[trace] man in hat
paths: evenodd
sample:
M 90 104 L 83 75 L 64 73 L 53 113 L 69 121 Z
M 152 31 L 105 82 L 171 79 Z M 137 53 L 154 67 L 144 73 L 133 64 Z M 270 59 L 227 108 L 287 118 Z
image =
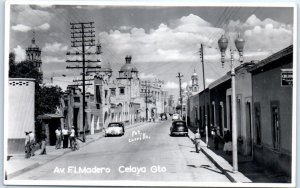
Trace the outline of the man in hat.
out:
M 29 131 L 28 137 L 29 135 L 30 149 L 31 156 L 32 156 L 36 155 L 34 154 L 35 150 L 35 136 L 33 132 L 31 131 Z
M 25 132 L 25 136 L 26 134 L 25 139 L 25 158 L 30 158 L 31 155 L 30 142 L 29 132 Z

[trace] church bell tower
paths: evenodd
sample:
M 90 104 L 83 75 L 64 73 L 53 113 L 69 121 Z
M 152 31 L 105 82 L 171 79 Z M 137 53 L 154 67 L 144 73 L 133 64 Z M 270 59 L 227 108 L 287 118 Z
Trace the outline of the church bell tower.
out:
M 26 61 L 31 62 L 32 62 L 35 68 L 40 72 L 41 72 L 41 63 L 42 65 L 41 58 L 41 49 L 36 45 L 35 40 L 35 33 L 33 30 L 33 37 L 31 41 L 31 43 L 28 47 L 27 49 L 26 47 Z

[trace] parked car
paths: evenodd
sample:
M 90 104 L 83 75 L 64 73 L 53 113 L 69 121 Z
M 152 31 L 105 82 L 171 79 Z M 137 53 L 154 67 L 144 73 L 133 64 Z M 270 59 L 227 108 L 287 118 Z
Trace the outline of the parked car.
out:
M 185 121 L 179 120 L 175 120 L 177 121 L 173 121 L 171 126 L 170 129 L 170 136 L 176 135 L 187 136 L 188 136 L 188 129 Z
M 105 130 L 105 136 L 119 135 L 121 136 L 125 134 L 124 124 L 121 122 L 111 122 L 113 123 L 109 123 L 107 128 Z
M 180 118 L 179 114 L 173 114 L 172 117 L 172 121 L 179 120 L 180 120 Z

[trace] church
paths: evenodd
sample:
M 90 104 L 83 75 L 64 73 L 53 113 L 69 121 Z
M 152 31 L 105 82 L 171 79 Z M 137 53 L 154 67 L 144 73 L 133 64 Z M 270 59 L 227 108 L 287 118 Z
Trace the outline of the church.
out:
M 139 72 L 135 65 L 132 62 L 132 56 L 126 55 L 124 63 L 119 70 L 117 78 L 113 79 L 112 75 L 113 71 L 109 62 L 103 62 L 99 63 L 100 69 L 94 70 L 87 70 L 87 74 L 92 78 L 92 92 L 87 92 L 85 96 L 86 106 L 85 114 L 86 118 L 85 123 L 86 127 L 82 128 L 82 100 L 81 89 L 77 86 L 69 86 L 64 98 L 66 106 L 65 117 L 67 126 L 74 126 L 77 134 L 83 132 L 83 128 L 88 134 L 94 134 L 101 131 L 108 126 L 109 122 L 122 122 L 128 125 L 146 121 L 152 119 L 158 119 L 160 114 L 165 111 L 165 98 L 166 93 L 163 88 L 163 81 L 157 79 L 153 80 L 141 80 L 139 77 Z M 147 91 L 145 88 L 145 83 L 147 83 Z

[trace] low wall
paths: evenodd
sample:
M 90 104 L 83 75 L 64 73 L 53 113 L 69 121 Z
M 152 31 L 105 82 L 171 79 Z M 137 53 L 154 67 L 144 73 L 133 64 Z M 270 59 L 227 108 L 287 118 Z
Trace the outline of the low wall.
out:
M 20 138 L 18 139 L 8 139 L 7 148 L 8 155 L 21 153 L 25 153 L 25 138 Z

